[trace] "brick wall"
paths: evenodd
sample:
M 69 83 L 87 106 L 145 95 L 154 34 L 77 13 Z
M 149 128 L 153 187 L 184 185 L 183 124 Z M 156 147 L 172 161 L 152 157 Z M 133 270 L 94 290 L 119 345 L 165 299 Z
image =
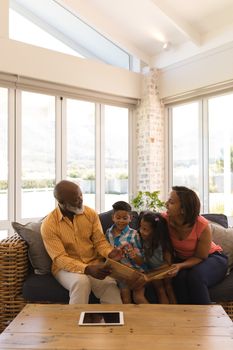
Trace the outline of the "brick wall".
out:
M 136 148 L 137 152 L 136 156 L 137 162 L 137 168 L 136 191 L 150 191 L 159 190 L 161 194 L 160 197 L 163 198 L 164 194 L 164 157 L 165 153 L 164 142 L 165 142 L 164 135 L 164 109 L 159 99 L 158 86 L 158 71 L 155 69 L 151 69 L 144 74 L 143 83 L 143 92 L 141 101 L 136 110 Z

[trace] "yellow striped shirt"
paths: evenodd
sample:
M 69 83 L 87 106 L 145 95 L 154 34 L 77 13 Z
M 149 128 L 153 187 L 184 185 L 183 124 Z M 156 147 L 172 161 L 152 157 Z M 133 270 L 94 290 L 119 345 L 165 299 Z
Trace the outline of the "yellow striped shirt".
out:
M 52 260 L 52 273 L 55 274 L 60 270 L 64 270 L 72 272 L 84 273 L 85 267 L 90 264 L 95 264 L 103 261 L 103 257 L 107 257 L 110 252 L 113 248 L 106 239 L 103 233 L 101 224 L 97 213 L 91 208 L 84 206 L 84 210 L 83 214 L 74 215 L 73 223 L 66 217 L 62 213 L 59 207 L 52 211 L 44 220 L 41 227 L 41 233 L 46 249 Z

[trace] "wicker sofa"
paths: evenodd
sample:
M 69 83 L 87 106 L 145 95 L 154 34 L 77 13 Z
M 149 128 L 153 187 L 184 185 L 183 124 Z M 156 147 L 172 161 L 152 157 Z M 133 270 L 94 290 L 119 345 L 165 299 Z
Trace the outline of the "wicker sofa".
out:
M 17 232 L 12 236 L 0 242 L 0 305 L 0 331 L 2 331 L 9 323 L 21 310 L 26 303 L 36 302 L 43 303 L 68 303 L 69 298 L 68 291 L 61 286 L 50 273 L 51 262 L 49 256 L 42 256 L 46 254 L 40 234 L 40 222 L 23 225 L 16 223 L 11 223 Z M 233 268 L 223 281 L 209 290 L 212 301 L 221 304 L 233 320 Z M 205 216 L 213 222 L 217 222 L 223 230 L 227 230 L 228 223 L 226 215 L 218 214 L 206 214 Z M 111 215 L 111 211 L 99 215 L 104 232 L 112 225 Z M 32 249 L 35 242 L 37 245 L 36 249 L 40 251 L 38 256 L 36 256 L 38 262 L 32 261 Z M 138 228 L 138 216 L 135 211 L 131 224 L 134 228 Z M 156 302 L 149 289 L 147 291 L 150 302 Z M 95 303 L 99 301 L 91 294 L 90 302 Z M 35 265 L 43 261 L 44 263 L 43 267 Z M 232 258 L 233 260 L 233 239 L 232 241 Z M 41 244 L 38 249 L 38 242 Z M 32 236 L 35 241 L 31 240 Z M 223 231 L 227 234 L 231 233 Z

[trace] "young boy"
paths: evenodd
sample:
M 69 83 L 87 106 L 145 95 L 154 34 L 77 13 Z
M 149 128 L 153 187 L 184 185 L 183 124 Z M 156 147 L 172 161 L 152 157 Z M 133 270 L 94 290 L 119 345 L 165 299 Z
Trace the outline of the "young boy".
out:
M 113 209 L 112 219 L 114 223 L 106 232 L 106 236 L 108 240 L 114 247 L 118 247 L 122 248 L 123 256 L 120 262 L 135 269 L 143 272 L 144 270 L 143 266 L 144 262 L 140 237 L 137 231 L 129 227 L 129 223 L 131 222 L 131 206 L 127 203 L 123 201 L 119 201 L 112 205 Z M 129 288 L 123 283 L 119 281 L 119 287 L 121 291 L 121 295 L 123 303 L 131 303 L 131 292 Z M 144 295 L 144 287 L 140 289 L 133 290 L 133 298 L 135 303 L 148 303 L 148 302 Z

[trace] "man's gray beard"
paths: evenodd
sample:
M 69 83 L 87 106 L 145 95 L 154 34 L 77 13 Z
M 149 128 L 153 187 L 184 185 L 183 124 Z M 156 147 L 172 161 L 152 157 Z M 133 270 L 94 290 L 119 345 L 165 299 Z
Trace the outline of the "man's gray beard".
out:
M 82 203 L 82 206 L 79 208 L 68 205 L 64 206 L 63 204 L 59 204 L 60 208 L 64 210 L 67 210 L 72 213 L 76 215 L 83 214 L 84 208 Z
M 82 204 L 81 208 L 69 207 L 70 208 L 66 208 L 71 212 L 76 215 L 83 214 L 84 209 Z

